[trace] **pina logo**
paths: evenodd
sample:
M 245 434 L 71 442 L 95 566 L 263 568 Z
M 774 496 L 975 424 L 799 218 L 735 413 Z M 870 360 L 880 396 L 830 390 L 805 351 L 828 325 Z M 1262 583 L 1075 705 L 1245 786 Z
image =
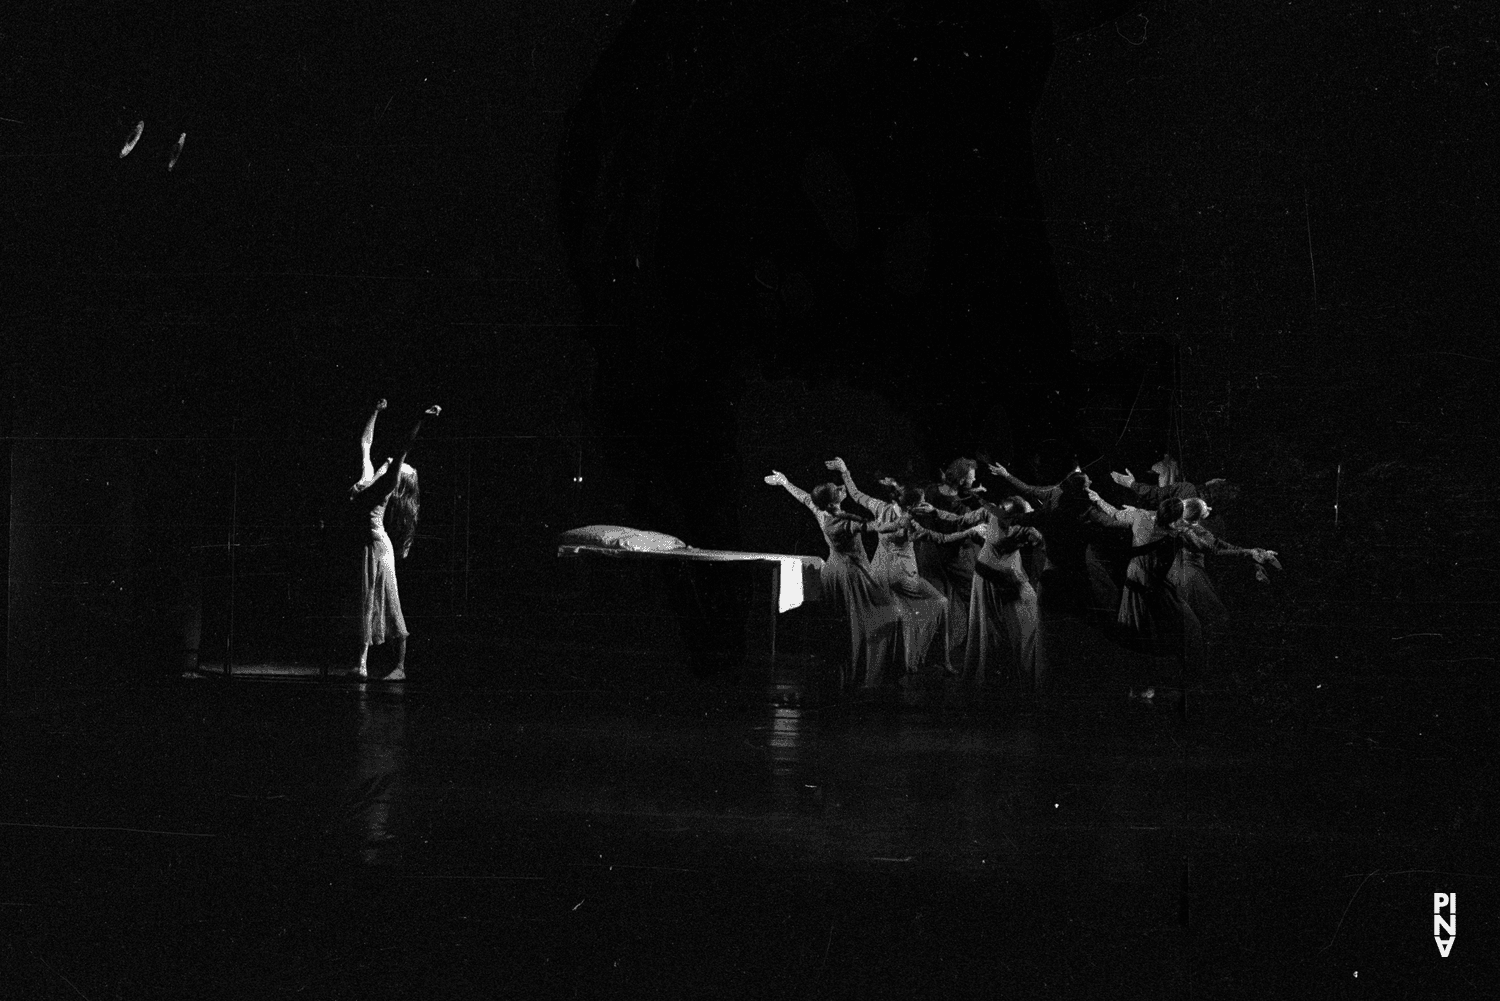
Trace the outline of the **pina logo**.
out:
M 1433 893 L 1434 911 L 1434 937 L 1441 956 L 1447 959 L 1456 938 L 1456 893 Z M 1447 916 L 1443 916 L 1446 908 Z

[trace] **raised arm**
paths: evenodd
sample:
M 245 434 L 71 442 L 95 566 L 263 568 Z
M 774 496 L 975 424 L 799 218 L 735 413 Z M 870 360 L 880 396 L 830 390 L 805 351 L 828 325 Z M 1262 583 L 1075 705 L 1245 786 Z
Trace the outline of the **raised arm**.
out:
M 782 487 L 797 500 L 816 515 L 820 511 L 810 495 L 792 484 L 783 473 L 773 470 L 771 474 L 765 477 L 764 481 L 769 485 Z
M 367 483 L 374 479 L 375 473 L 371 458 L 371 450 L 373 443 L 376 422 L 380 412 L 387 408 L 387 401 L 382 398 L 376 404 L 365 425 L 360 441 L 362 467 L 359 483 Z
M 890 507 L 889 503 L 879 500 L 861 492 L 854 483 L 847 466 L 842 458 L 836 458 L 825 462 L 826 468 L 839 472 L 850 497 L 873 514 L 879 519 L 884 519 Z
M 393 491 L 399 478 L 401 468 L 419 433 L 423 420 L 427 417 L 438 417 L 442 409 L 435 405 L 430 407 L 417 419 L 400 448 L 398 455 L 393 457 L 385 471 L 370 489 L 374 490 L 377 496 L 385 496 Z

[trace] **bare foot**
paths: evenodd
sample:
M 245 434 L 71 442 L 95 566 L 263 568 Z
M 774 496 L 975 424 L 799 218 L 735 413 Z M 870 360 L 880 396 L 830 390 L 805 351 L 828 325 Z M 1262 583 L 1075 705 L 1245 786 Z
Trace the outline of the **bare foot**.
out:
M 398 666 L 383 679 L 389 681 L 402 681 L 406 680 L 406 675 L 402 666 Z

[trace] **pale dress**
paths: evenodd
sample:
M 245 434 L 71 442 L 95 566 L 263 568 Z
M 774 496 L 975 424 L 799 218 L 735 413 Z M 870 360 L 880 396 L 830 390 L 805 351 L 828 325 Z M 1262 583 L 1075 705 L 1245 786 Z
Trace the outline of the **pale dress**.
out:
M 379 645 L 390 639 L 404 639 L 409 635 L 402 612 L 397 584 L 394 546 L 384 527 L 384 513 L 399 474 L 399 467 L 393 463 L 392 469 L 369 484 L 355 490 L 351 498 L 360 527 L 363 548 L 361 564 L 361 584 L 358 596 L 357 630 L 364 645 Z
M 990 515 L 984 544 L 978 557 L 970 597 L 964 676 L 966 681 L 981 686 L 989 676 L 1024 680 L 1038 686 L 1045 681 L 1047 668 L 1036 592 L 1022 566 L 1021 549 L 1041 544 L 1041 535 L 1033 528 L 1007 524 L 1001 517 Z
M 889 678 L 888 669 L 898 645 L 899 609 L 891 595 L 874 578 L 860 534 L 874 529 L 867 521 L 839 512 L 830 512 L 819 508 L 808 494 L 787 483 L 787 490 L 811 511 L 818 522 L 829 551 L 820 573 L 823 599 L 846 618 L 848 630 L 849 658 L 840 665 L 840 686 L 844 688 L 878 688 Z
M 874 498 L 859 491 L 845 473 L 845 485 L 850 497 L 873 514 L 880 536 L 876 553 L 871 563 L 875 578 L 895 599 L 901 614 L 901 633 L 905 673 L 911 675 L 919 673 L 936 638 L 945 635 L 949 601 L 940 591 L 920 575 L 913 545 L 915 538 L 927 538 L 940 544 L 959 540 L 963 533 L 943 535 L 932 533 L 917 524 L 896 505 Z M 942 652 L 946 658 L 946 641 Z

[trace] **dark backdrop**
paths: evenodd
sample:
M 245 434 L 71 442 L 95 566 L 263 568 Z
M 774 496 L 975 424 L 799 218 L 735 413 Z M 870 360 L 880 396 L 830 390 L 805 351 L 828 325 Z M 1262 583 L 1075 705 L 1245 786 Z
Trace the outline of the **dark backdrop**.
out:
M 1230 475 L 1247 486 L 1232 525 L 1291 558 L 1276 618 L 1282 658 L 1309 655 L 1372 623 L 1484 641 L 1493 570 L 1481 556 L 1495 539 L 1493 285 L 1495 246 L 1493 91 L 1500 86 L 1500 24 L 1487 6 L 1404 4 L 1323 11 L 1176 4 L 590 3 L 579 1 L 429 10 L 402 4 L 25 6 L 3 37 L 6 188 L 0 226 L 13 409 L 7 677 L 19 683 L 165 675 L 195 593 L 211 633 L 233 535 L 245 643 L 316 647 L 327 605 L 325 511 L 347 478 L 364 406 L 390 396 L 387 433 L 431 399 L 448 410 L 412 459 L 424 473 L 423 539 L 401 580 L 419 635 L 544 643 L 579 627 L 550 539 L 564 525 L 609 520 L 672 531 L 699 545 L 817 551 L 798 511 L 758 482 L 773 465 L 809 486 L 838 452 L 867 480 L 986 447 L 1028 476 L 1049 479 L 1073 460 L 1142 469 L 1166 446 L 1183 453 L 1191 476 Z M 741 585 L 706 580 L 667 599 L 700 671 L 735 661 L 748 599 Z M 1441 650 L 1422 664 L 1484 664 L 1478 647 Z

